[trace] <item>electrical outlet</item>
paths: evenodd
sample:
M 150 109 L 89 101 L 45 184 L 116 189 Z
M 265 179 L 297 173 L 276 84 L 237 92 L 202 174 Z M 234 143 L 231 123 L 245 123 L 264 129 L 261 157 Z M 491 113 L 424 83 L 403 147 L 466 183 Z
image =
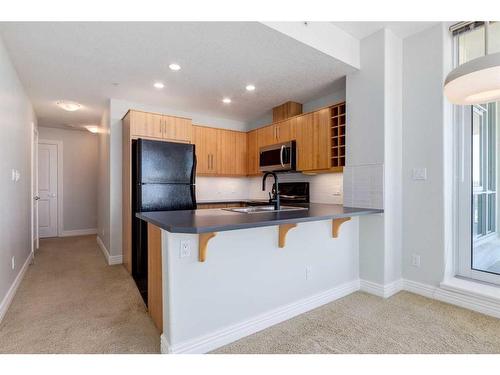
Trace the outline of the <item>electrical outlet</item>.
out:
M 180 242 L 180 250 L 179 257 L 182 258 L 189 257 L 191 254 L 191 241 L 187 240 L 183 240 L 181 241 Z
M 305 271 L 305 278 L 306 280 L 310 280 L 312 277 L 312 267 L 310 266 L 306 266 Z
M 11 261 L 11 267 L 13 271 L 15 268 L 15 256 L 12 256 Z
M 420 267 L 421 263 L 420 259 L 420 255 L 416 254 L 412 254 L 411 258 L 411 262 L 412 266 L 416 267 Z
M 413 168 L 413 172 L 412 174 L 413 180 L 426 180 L 427 178 L 427 172 L 426 168 Z

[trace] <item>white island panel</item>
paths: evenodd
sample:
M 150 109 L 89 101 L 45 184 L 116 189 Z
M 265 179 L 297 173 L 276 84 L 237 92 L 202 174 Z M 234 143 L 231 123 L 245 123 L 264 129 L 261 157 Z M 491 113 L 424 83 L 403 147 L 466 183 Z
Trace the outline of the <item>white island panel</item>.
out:
M 300 223 L 288 232 L 285 248 L 278 248 L 278 226 L 255 228 L 220 232 L 209 241 L 206 262 L 198 262 L 198 234 L 172 233 L 162 230 L 163 287 L 163 320 L 162 351 L 174 353 L 188 352 L 195 353 L 206 352 L 357 290 L 359 286 L 358 263 L 358 218 L 355 217 L 341 226 L 339 238 L 332 238 L 332 220 Z M 189 257 L 181 257 L 181 241 L 189 241 L 191 252 Z

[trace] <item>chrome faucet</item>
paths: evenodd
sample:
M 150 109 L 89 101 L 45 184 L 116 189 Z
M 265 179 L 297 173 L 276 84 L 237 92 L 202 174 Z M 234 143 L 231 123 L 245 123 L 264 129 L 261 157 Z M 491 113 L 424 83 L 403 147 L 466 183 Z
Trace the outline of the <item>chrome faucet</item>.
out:
M 263 175 L 262 186 L 262 191 L 266 191 L 266 178 L 271 174 L 274 178 L 274 185 L 272 193 L 272 197 L 270 192 L 269 194 L 270 198 L 269 201 L 270 203 L 274 203 L 274 206 L 275 210 L 280 210 L 280 209 L 279 187 L 277 174 L 274 172 L 267 172 Z

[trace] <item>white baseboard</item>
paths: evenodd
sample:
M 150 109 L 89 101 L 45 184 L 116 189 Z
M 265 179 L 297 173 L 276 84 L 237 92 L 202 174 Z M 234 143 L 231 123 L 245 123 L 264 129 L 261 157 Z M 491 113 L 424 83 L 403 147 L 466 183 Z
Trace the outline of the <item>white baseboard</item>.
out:
M 404 280 L 404 290 L 430 298 L 461 307 L 495 317 L 500 319 L 500 300 L 485 296 L 482 296 L 477 293 L 473 293 L 461 290 L 449 288 L 437 287 L 409 280 Z
M 113 265 L 122 264 L 122 255 L 110 255 L 108 249 L 107 249 L 102 241 L 98 235 L 97 238 L 97 242 L 105 257 L 108 264 L 109 265 Z
M 235 341 L 239 339 L 284 321 L 350 294 L 358 290 L 360 286 L 359 280 L 355 280 L 299 301 L 272 310 L 240 323 L 229 326 L 212 333 L 178 344 L 170 345 L 163 333 L 161 336 L 161 353 L 205 353 Z
M 403 289 L 403 280 L 401 279 L 388 284 L 384 285 L 369 281 L 365 280 L 360 280 L 360 290 L 383 298 L 387 298 L 395 294 Z
M 165 335 L 161 334 L 161 352 L 170 354 L 185 353 L 205 353 L 267 328 L 345 296 L 359 290 L 385 298 L 389 297 L 403 290 L 479 312 L 495 317 L 500 318 L 500 301 L 487 297 L 482 297 L 474 294 L 451 290 L 447 288 L 433 286 L 405 279 L 401 279 L 391 283 L 383 285 L 365 280 L 356 280 L 285 306 L 280 307 L 271 311 L 237 324 L 223 328 L 215 332 L 178 344 L 170 345 Z
M 90 228 L 90 229 L 70 230 L 65 230 L 58 236 L 61 237 L 79 236 L 86 235 L 92 235 L 97 234 L 97 229 L 95 228 Z
M 3 299 L 0 304 L 0 322 L 2 321 L 7 311 L 10 306 L 20 284 L 23 279 L 25 274 L 32 259 L 32 254 L 31 252 L 21 268 L 13 283 L 7 292 L 7 293 Z

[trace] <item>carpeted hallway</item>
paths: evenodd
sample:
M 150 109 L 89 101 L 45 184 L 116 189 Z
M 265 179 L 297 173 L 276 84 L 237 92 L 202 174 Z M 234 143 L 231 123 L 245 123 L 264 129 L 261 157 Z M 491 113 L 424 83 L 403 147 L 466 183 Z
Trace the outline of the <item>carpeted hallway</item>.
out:
M 0 353 L 159 353 L 159 334 L 148 315 L 133 281 L 122 266 L 107 266 L 93 235 L 43 240 L 34 265 L 30 266 L 9 310 L 0 326 Z M 500 353 L 500 320 L 464 309 L 405 292 L 400 293 L 386 300 L 361 292 L 357 292 L 334 302 L 218 349 L 213 353 Z
M 0 325 L 0 353 L 159 353 L 160 335 L 147 313 L 139 293 L 132 279 L 121 265 L 108 266 L 102 253 L 97 245 L 95 236 L 46 239 L 40 241 L 40 248 L 36 254 L 35 264 L 30 266 L 4 319 Z

